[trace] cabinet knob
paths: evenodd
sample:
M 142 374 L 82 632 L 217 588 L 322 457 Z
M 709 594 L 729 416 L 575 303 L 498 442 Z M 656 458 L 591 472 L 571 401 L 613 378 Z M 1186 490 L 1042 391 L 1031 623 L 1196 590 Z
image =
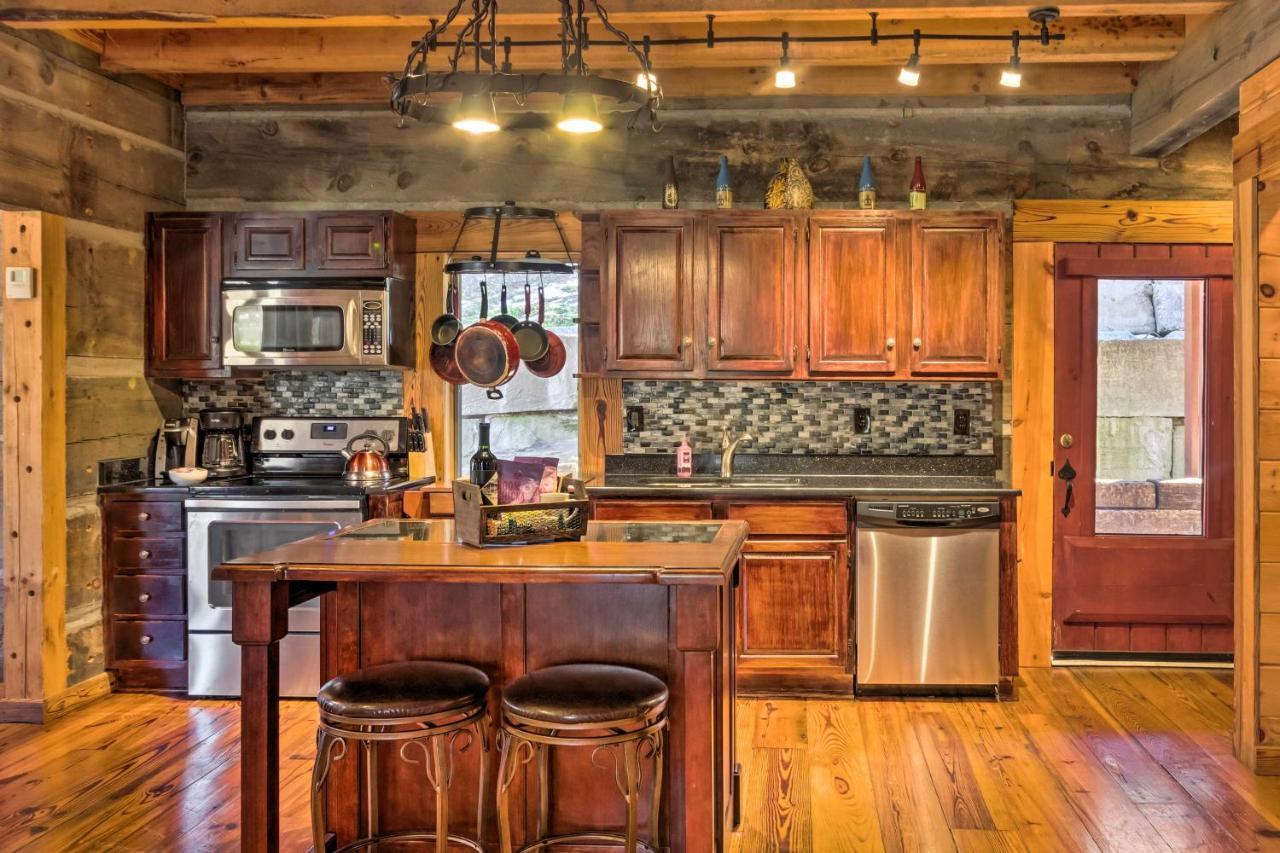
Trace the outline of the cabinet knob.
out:
M 692 337 L 687 336 L 683 338 L 678 346 L 678 353 L 683 355 L 686 350 L 692 343 Z
M 912 344 L 913 349 L 917 350 L 921 349 L 922 345 L 922 339 L 917 337 L 913 339 Z
M 146 549 L 141 549 L 138 553 L 139 558 L 143 560 L 149 559 L 152 555 L 150 551 Z
M 146 603 L 150 601 L 152 597 L 150 593 L 144 592 L 138 595 L 138 601 L 141 603 Z
M 893 350 L 896 345 L 896 341 L 894 337 L 890 337 L 886 339 L 885 346 L 887 350 Z
M 140 512 L 138 515 L 139 520 L 146 521 L 151 519 L 151 513 L 147 512 Z
M 149 645 L 153 640 L 153 636 L 145 634 L 141 638 L 141 645 Z

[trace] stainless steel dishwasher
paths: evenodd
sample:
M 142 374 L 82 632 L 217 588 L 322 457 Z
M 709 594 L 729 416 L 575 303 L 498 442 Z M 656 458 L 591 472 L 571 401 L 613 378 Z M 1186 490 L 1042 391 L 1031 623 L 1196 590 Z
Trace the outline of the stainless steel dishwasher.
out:
M 1000 506 L 998 502 L 893 502 L 876 501 L 857 504 L 855 545 L 857 686 L 860 693 L 925 693 L 994 692 L 999 680 L 999 538 Z

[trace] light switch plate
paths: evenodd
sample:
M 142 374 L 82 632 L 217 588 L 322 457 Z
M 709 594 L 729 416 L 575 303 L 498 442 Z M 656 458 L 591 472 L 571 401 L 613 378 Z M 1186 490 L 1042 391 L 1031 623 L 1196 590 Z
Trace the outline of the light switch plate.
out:
M 30 267 L 6 267 L 5 295 L 8 299 L 30 299 L 35 297 L 35 269 Z

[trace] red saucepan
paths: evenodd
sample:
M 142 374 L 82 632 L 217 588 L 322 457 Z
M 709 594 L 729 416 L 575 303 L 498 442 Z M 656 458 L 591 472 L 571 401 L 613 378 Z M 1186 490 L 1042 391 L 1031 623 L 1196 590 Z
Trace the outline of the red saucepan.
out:
M 459 370 L 456 358 L 456 340 L 459 333 L 455 331 L 451 340 L 445 344 L 435 341 L 436 328 L 432 327 L 432 340 L 429 352 L 429 362 L 433 372 L 452 385 L 465 385 L 467 381 Z M 445 316 L 457 322 L 458 308 L 458 293 L 451 282 L 447 296 L 446 314 L 436 321 L 437 326 Z
M 533 374 L 542 378 L 550 378 L 562 371 L 565 366 L 567 357 L 565 346 L 562 340 L 557 334 L 543 326 L 545 309 L 544 286 L 540 283 L 538 288 L 539 298 L 538 325 L 544 329 L 547 339 L 547 350 L 541 357 L 527 363 L 528 368 Z
M 509 329 L 501 323 L 487 318 L 487 286 L 481 282 L 481 316 L 478 322 L 469 326 L 460 333 L 454 345 L 458 368 L 467 381 L 476 386 L 486 388 L 489 399 L 502 399 L 502 393 L 498 388 L 512 379 L 520 363 L 518 343 Z

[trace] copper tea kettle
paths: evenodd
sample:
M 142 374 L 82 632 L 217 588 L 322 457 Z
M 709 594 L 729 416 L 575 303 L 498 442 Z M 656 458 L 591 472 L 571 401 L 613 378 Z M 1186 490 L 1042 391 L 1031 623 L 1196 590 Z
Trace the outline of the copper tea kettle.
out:
M 376 482 L 390 479 L 391 471 L 387 456 L 389 445 L 385 439 L 373 432 L 365 432 L 351 438 L 342 452 L 346 460 L 343 478 L 349 482 Z M 366 448 L 358 451 L 353 449 L 355 444 L 362 440 L 375 442 L 381 445 L 381 450 Z

